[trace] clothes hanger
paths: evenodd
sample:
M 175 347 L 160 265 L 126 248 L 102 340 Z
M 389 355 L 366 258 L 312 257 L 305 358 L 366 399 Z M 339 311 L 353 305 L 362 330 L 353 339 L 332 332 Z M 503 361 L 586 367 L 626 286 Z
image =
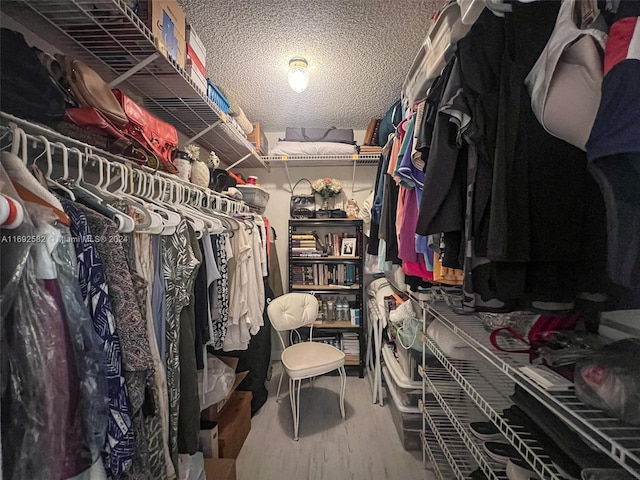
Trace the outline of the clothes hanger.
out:
M 50 178 L 51 170 L 48 164 L 48 171 L 49 172 L 45 173 L 45 177 L 48 181 L 50 180 L 55 187 L 67 194 L 71 201 L 75 201 L 75 196 L 72 191 L 60 182 L 61 179 L 64 182 L 69 179 L 69 159 L 68 150 L 66 146 L 60 142 L 54 142 L 53 145 L 60 148 L 62 153 L 62 157 L 63 169 L 62 177 L 56 181 Z
M 113 184 L 111 177 L 111 171 L 119 169 L 120 164 L 112 163 L 101 157 L 100 158 L 104 163 L 105 181 L 97 186 L 98 190 L 107 203 L 124 200 L 127 206 L 133 209 L 143 217 L 139 221 L 133 217 L 135 224 L 134 230 L 138 230 L 138 227 L 145 228 L 149 226 L 151 222 L 151 219 L 146 209 L 138 201 L 127 201 L 122 195 L 118 195 L 114 192 L 110 192 L 107 188 Z M 120 178 L 121 185 L 124 179 Z M 118 211 L 122 211 L 119 209 L 113 208 Z
M 12 184 L 16 192 L 23 201 L 35 203 L 46 207 L 52 210 L 56 217 L 57 221 L 66 226 L 71 226 L 71 221 L 67 214 L 62 210 L 52 205 L 35 192 L 23 185 L 18 181 L 11 179 Z M 22 130 L 17 128 L 13 130 L 12 148 L 11 153 L 14 157 L 21 158 L 26 170 L 27 148 L 27 134 Z M 21 156 L 17 155 L 21 153 Z
M 199 191 L 194 188 L 188 188 L 179 182 L 178 185 L 182 193 L 182 200 L 181 204 L 190 211 L 191 211 L 201 219 L 204 223 L 208 234 L 210 234 L 212 230 L 214 230 L 216 226 L 210 217 L 200 210 L 198 200 L 199 199 L 198 195 Z
M 110 165 L 107 182 L 107 185 L 111 185 L 111 170 L 119 171 L 120 186 L 113 192 L 114 197 L 125 201 L 129 207 L 133 209 L 143 217 L 136 216 L 136 222 L 135 231 L 143 233 L 152 233 L 145 231 L 154 223 L 154 231 L 162 222 L 160 216 L 156 213 L 157 218 L 153 219 L 150 211 L 137 199 L 127 193 L 126 188 L 129 179 L 127 166 L 120 163 L 112 163 Z
M 146 172 L 136 169 L 135 173 L 140 179 L 142 189 L 145 196 L 143 198 L 151 205 L 155 212 L 159 214 L 162 218 L 163 224 L 161 235 L 171 235 L 175 233 L 182 219 L 180 215 L 170 209 L 159 198 L 162 194 L 160 188 L 156 198 L 155 186 L 156 182 L 160 185 L 162 181 L 161 177 L 152 175 Z
M 85 205 L 116 222 L 118 229 L 121 233 L 130 233 L 134 231 L 135 225 L 134 219 L 127 215 L 119 211 L 107 203 L 104 203 L 102 198 L 95 193 L 97 187 L 84 181 L 84 158 L 82 152 L 78 149 L 73 147 L 68 150 L 76 152 L 78 159 L 78 173 L 77 178 L 71 187 L 77 197 L 77 201 Z M 99 183 L 104 182 L 103 163 L 104 159 L 90 152 L 87 155 L 87 159 L 92 158 L 99 171 Z M 88 185 L 95 187 L 90 190 L 85 187 Z
M 211 214 L 211 211 L 206 207 L 205 193 L 197 188 L 193 193 L 195 197 L 195 205 L 197 209 L 205 215 L 208 220 L 212 224 L 209 230 L 210 234 L 219 234 L 224 232 L 225 228 L 220 219 Z
M 182 186 L 172 180 L 167 180 L 169 183 L 169 201 L 177 211 L 183 214 L 195 232 L 198 239 L 200 239 L 207 230 L 206 226 L 203 220 L 186 206 L 183 203 L 183 199 L 181 198 L 182 192 Z
M 227 215 L 222 206 L 222 202 L 225 200 L 222 196 L 209 192 L 210 208 L 214 208 L 211 212 L 215 217 L 220 219 L 227 228 L 226 233 L 233 237 L 235 231 L 239 230 L 239 224 L 231 217 Z

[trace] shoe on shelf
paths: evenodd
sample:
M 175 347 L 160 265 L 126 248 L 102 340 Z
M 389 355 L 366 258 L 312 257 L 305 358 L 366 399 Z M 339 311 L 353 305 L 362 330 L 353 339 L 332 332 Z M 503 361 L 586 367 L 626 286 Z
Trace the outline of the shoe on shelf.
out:
M 470 473 L 466 478 L 468 480 L 489 480 L 485 473 L 479 468 Z M 503 478 L 507 475 L 505 471 L 494 471 L 493 473 L 499 478 Z
M 517 451 L 514 447 L 506 443 L 498 442 L 484 442 L 484 449 L 488 456 L 494 460 L 499 463 L 506 464 L 510 458 L 521 458 L 520 454 Z
M 521 458 L 509 458 L 507 462 L 506 469 L 506 473 L 509 480 L 541 480 L 540 476 L 536 474 L 526 461 Z
M 502 440 L 503 436 L 496 426 L 490 422 L 471 422 L 469 425 L 472 434 L 476 437 L 481 440 L 487 441 L 496 440 Z

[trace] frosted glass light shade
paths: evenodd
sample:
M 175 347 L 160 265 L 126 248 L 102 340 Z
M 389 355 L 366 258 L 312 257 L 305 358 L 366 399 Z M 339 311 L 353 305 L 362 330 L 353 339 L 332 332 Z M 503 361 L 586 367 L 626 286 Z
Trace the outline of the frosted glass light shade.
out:
M 307 68 L 307 60 L 299 58 L 295 58 L 290 60 L 289 64 L 290 68 L 288 74 L 288 82 L 291 88 L 297 93 L 303 92 L 308 87 L 309 79 Z

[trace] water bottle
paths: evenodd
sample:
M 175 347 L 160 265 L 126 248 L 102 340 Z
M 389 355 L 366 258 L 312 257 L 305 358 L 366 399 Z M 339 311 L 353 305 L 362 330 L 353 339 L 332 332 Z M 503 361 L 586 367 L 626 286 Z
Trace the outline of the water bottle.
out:
M 348 303 L 345 297 L 343 297 L 340 302 L 340 318 L 338 318 L 342 321 L 347 321 L 348 319 L 348 312 L 349 306 L 348 308 Z
M 328 300 L 325 298 L 323 298 L 322 303 L 322 315 L 323 321 L 328 321 Z
M 327 301 L 327 321 L 335 321 L 336 319 L 336 305 L 334 300 L 331 296 Z

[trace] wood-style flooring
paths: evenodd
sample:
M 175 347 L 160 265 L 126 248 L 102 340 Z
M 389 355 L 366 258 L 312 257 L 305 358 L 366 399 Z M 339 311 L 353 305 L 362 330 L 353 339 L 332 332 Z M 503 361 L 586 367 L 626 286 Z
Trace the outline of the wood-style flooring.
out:
M 368 380 L 352 376 L 348 376 L 345 399 L 346 419 L 341 420 L 339 408 L 339 376 L 323 376 L 316 379 L 312 389 L 308 381 L 304 381 L 300 397 L 300 416 L 299 441 L 293 441 L 293 424 L 288 392 L 288 380 L 284 377 L 280 402 L 276 403 L 275 395 L 279 373 L 274 367 L 274 375 L 268 386 L 270 394 L 266 403 L 252 419 L 251 431 L 236 461 L 238 480 L 433 480 L 433 472 L 423 469 L 421 452 L 408 452 L 403 449 L 388 406 L 373 405 L 371 401 L 371 392 Z

